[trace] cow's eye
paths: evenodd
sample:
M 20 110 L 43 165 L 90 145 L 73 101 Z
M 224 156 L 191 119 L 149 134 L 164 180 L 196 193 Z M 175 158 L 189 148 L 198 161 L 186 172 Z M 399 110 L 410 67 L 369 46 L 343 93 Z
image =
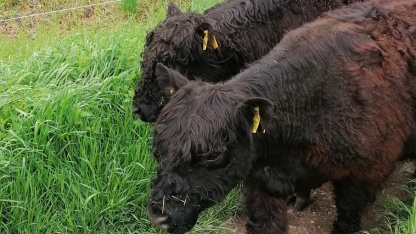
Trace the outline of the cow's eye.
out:
M 208 161 L 206 162 L 212 162 L 216 161 L 220 159 L 221 153 L 217 152 L 216 153 L 212 153 L 208 155 L 206 160 Z
M 146 45 L 150 44 L 153 39 L 154 32 L 153 34 L 153 32 L 149 32 L 148 34 L 147 32 L 146 39 Z
M 160 158 L 162 154 L 162 151 L 159 149 L 154 149 L 153 152 L 153 156 L 156 161 L 160 162 Z

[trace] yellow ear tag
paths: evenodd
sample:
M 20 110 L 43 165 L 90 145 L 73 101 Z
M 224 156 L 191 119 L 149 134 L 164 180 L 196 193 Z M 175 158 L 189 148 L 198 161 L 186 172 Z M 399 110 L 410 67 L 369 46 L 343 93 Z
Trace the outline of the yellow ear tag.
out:
M 170 91 L 170 95 L 172 96 L 174 92 L 174 88 L 173 87 Z
M 204 30 L 203 46 L 203 48 L 204 52 L 205 51 L 207 47 L 208 39 L 208 30 Z
M 217 49 L 218 48 L 218 44 L 214 35 L 212 35 L 211 40 L 211 44 L 213 48 L 213 49 Z
M 252 133 L 256 133 L 260 122 L 260 120 L 259 107 L 255 107 L 255 114 L 253 118 Z

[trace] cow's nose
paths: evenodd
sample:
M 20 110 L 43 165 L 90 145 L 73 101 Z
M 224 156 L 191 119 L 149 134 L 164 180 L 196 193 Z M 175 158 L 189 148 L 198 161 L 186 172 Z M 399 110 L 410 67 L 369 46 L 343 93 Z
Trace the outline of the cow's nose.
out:
M 167 232 L 171 232 L 175 225 L 174 224 L 172 218 L 171 218 L 166 214 L 163 213 L 163 210 L 160 210 L 160 208 L 155 208 L 157 207 L 153 206 L 155 204 L 149 204 L 148 209 L 148 217 L 152 224 L 161 229 Z

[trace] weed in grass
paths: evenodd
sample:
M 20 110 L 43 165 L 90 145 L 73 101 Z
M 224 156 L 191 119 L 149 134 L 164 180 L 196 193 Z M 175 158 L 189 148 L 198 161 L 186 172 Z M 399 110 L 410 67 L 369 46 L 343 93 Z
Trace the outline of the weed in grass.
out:
M 121 3 L 121 9 L 128 13 L 130 16 L 134 16 L 137 12 L 138 2 L 138 0 L 122 0 Z

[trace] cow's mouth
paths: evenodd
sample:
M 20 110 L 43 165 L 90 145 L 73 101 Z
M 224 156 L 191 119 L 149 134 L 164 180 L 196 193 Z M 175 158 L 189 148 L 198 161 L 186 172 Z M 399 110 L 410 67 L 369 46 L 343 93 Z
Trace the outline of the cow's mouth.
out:
M 138 118 L 144 122 L 148 123 L 152 123 L 156 121 L 159 113 L 160 111 L 160 107 L 151 104 L 139 103 L 137 104 L 133 104 L 132 109 L 133 115 Z

